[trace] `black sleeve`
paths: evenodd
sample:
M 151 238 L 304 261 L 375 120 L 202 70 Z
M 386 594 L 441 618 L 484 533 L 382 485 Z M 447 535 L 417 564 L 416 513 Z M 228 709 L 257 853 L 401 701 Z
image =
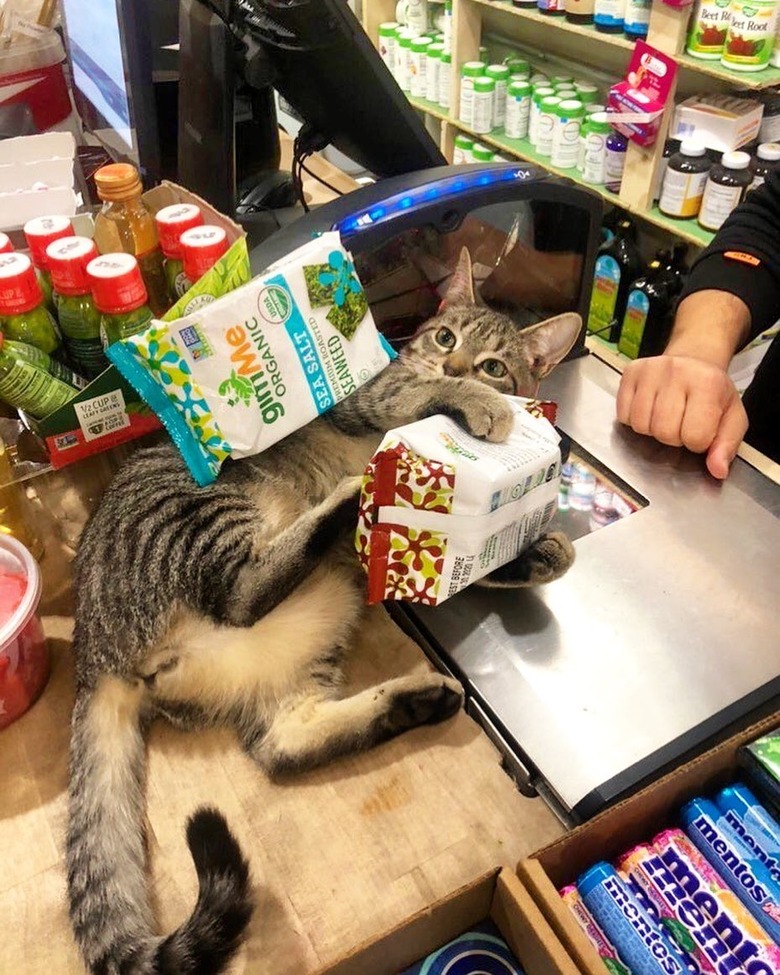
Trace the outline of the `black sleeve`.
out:
M 764 185 L 751 192 L 726 220 L 710 244 L 694 263 L 682 297 L 701 290 L 714 289 L 730 292 L 744 301 L 751 310 L 751 340 L 780 318 L 780 170 L 771 173 Z

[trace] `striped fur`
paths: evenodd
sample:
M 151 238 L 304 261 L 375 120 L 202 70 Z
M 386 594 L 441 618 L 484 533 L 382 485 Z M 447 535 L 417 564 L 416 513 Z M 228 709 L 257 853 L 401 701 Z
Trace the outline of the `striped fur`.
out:
M 187 831 L 201 889 L 191 917 L 169 937 L 156 936 L 148 889 L 144 827 L 145 731 L 157 716 L 189 729 L 216 723 L 233 726 L 246 751 L 270 774 L 295 772 L 374 745 L 421 724 L 443 721 L 461 706 L 461 690 L 454 681 L 435 674 L 394 679 L 349 698 L 341 695 L 341 666 L 362 613 L 363 585 L 351 546 L 361 474 L 385 430 L 440 411 L 453 416 L 474 434 L 498 442 L 507 436 L 512 414 L 498 391 L 526 391 L 575 338 L 576 323 L 559 321 L 519 339 L 512 321 L 473 305 L 469 276 L 461 276 L 440 313 L 423 327 L 397 361 L 333 410 L 254 459 L 226 464 L 216 484 L 196 488 L 175 448 L 168 444 L 139 451 L 118 474 L 84 532 L 75 563 L 76 621 L 74 635 L 77 692 L 72 723 L 67 851 L 70 916 L 87 967 L 96 975 L 217 973 L 236 951 L 252 911 L 248 867 L 222 816 L 211 809 L 195 812 Z M 516 585 L 538 581 L 528 559 L 518 559 Z M 507 363 L 506 374 L 493 379 L 481 366 L 486 356 Z M 513 584 L 510 569 L 498 584 Z

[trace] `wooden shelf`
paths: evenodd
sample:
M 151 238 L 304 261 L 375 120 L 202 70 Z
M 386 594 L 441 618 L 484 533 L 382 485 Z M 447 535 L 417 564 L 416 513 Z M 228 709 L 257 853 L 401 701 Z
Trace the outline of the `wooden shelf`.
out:
M 410 102 L 415 108 L 451 125 L 482 143 L 526 161 L 532 162 L 556 175 L 567 178 L 580 185 L 595 192 L 608 202 L 615 205 L 697 247 L 704 247 L 711 241 L 713 234 L 699 227 L 695 220 L 679 220 L 665 216 L 655 207 L 648 211 L 632 208 L 620 200 L 617 194 L 610 192 L 603 186 L 586 183 L 580 178 L 576 169 L 561 169 L 552 165 L 549 157 L 540 155 L 527 139 L 519 140 L 507 138 L 501 129 L 495 129 L 490 134 L 476 133 L 451 115 L 447 110 L 436 104 L 423 99 L 407 95 Z
M 592 41 L 616 48 L 632 50 L 635 42 L 621 34 L 611 34 L 598 31 L 594 26 L 573 24 L 562 17 L 545 15 L 531 9 L 520 8 L 512 6 L 510 0 L 460 0 L 482 7 L 569 34 L 578 35 Z M 769 67 L 761 71 L 752 73 L 730 70 L 716 61 L 698 59 L 684 53 L 673 56 L 682 69 L 714 78 L 744 90 L 760 90 L 780 84 L 780 68 Z

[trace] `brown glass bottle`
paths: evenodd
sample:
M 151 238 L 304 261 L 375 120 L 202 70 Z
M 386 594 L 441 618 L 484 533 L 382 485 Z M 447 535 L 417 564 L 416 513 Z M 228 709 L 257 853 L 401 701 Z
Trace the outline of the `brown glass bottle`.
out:
M 162 252 L 160 248 L 153 215 L 146 207 L 142 199 L 142 186 L 137 169 L 128 163 L 115 163 L 103 167 L 94 174 L 98 195 L 105 205 L 96 219 L 95 236 L 99 241 L 101 220 L 113 224 L 112 240 L 118 235 L 119 248 L 137 259 L 148 295 L 149 305 L 156 316 L 161 316 L 170 306 Z M 113 245 L 112 250 L 119 249 Z M 106 249 L 100 244 L 101 250 Z
M 753 180 L 753 176 L 749 169 L 750 157 L 747 153 L 738 151 L 723 152 L 720 163 L 715 164 L 710 170 L 698 217 L 699 224 L 707 230 L 717 231 L 731 212 L 743 199 Z

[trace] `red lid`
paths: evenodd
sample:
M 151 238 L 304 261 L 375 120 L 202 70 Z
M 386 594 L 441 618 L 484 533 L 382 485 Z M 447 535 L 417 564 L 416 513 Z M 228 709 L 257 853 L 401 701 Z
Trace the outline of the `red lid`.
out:
M 0 314 L 10 315 L 23 313 L 32 309 L 43 302 L 43 295 L 30 259 L 26 255 L 16 252 L 0 255 Z
M 180 237 L 184 231 L 202 225 L 204 221 L 200 208 L 193 204 L 182 203 L 164 207 L 155 214 L 155 218 L 160 246 L 166 258 L 181 259 Z
M 48 270 L 46 249 L 49 244 L 63 237 L 72 236 L 74 232 L 70 219 L 63 216 L 45 216 L 29 220 L 24 226 L 24 232 L 33 264 L 38 268 Z
M 95 305 L 99 311 L 109 314 L 119 314 L 135 310 L 147 303 L 147 293 L 137 261 L 132 255 L 124 253 L 108 253 L 95 258 L 89 262 L 86 269 L 91 285 Z
M 207 272 L 228 249 L 230 245 L 225 230 L 220 227 L 207 225 L 186 231 L 181 235 L 180 242 L 184 275 L 190 282 L 194 283 Z
M 98 256 L 98 250 L 92 239 L 79 236 L 72 236 L 54 242 L 47 247 L 46 253 L 54 289 L 62 295 L 81 295 L 90 293 L 92 285 L 86 271 L 87 266 L 91 260 Z
M 11 242 L 9 237 L 4 233 L 0 232 L 0 254 L 13 252 L 14 250 L 13 244 Z

